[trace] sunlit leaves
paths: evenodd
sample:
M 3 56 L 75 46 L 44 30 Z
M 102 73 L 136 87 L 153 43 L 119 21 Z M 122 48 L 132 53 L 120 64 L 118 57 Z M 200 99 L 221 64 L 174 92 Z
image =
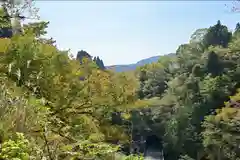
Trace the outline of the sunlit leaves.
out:
M 3 55 L 8 49 L 10 43 L 10 39 L 4 38 L 0 38 L 0 55 L 3 56 Z
M 145 159 L 141 156 L 137 155 L 130 155 L 122 159 L 125 160 L 143 160 Z
M 85 61 L 81 64 L 78 61 L 69 59 L 68 52 L 60 51 L 54 46 L 50 44 L 46 44 L 36 39 L 36 35 L 31 32 L 26 32 L 22 35 L 16 35 L 12 37 L 1 61 L 2 66 L 1 71 L 8 76 L 9 80 L 17 83 L 19 87 L 24 88 L 24 91 L 19 94 L 27 92 L 27 97 L 21 96 L 21 104 L 15 109 L 12 105 L 13 110 L 6 111 L 4 116 L 0 118 L 4 124 L 3 128 L 9 123 L 14 122 L 13 125 L 9 125 L 7 131 L 21 131 L 25 133 L 30 140 L 31 146 L 34 150 L 34 154 L 38 156 L 51 157 L 55 157 L 62 156 L 61 148 L 65 145 L 72 145 L 81 141 L 88 140 L 87 146 L 78 148 L 68 148 L 70 155 L 84 157 L 101 156 L 115 151 L 115 147 L 104 143 L 106 139 L 105 134 L 108 132 L 103 131 L 102 127 L 111 127 L 110 123 L 104 123 L 101 121 L 109 121 L 108 115 L 112 110 L 124 108 L 124 105 L 135 102 L 135 84 L 133 80 L 124 75 L 116 75 L 106 71 L 98 70 L 95 64 L 91 62 Z M 88 154 L 81 152 L 83 148 Z M 118 133 L 119 127 L 113 133 Z M 95 147 L 93 143 L 99 143 Z M 89 144 L 93 150 L 88 148 Z M 122 135 L 122 139 L 127 139 Z M 36 144 L 31 143 L 36 140 Z M 9 116 L 10 114 L 18 116 Z M 84 79 L 80 80 L 83 75 Z
M 1 147 L 0 158 L 7 159 L 25 160 L 29 160 L 29 150 L 30 152 L 29 146 L 29 142 L 24 136 L 22 133 L 16 133 L 16 137 L 12 137 L 14 138 L 11 140 L 9 140 L 3 143 Z
M 203 133 L 204 140 L 203 143 L 207 150 L 208 155 L 214 157 L 225 157 L 234 160 L 238 158 L 239 158 L 239 153 L 240 135 L 239 137 L 240 129 L 240 118 L 239 120 L 240 113 L 240 109 L 238 108 L 228 108 L 228 107 L 217 111 L 217 115 L 213 115 L 206 117 L 205 121 L 203 125 L 205 127 L 205 131 Z
M 36 37 L 44 36 L 47 32 L 45 30 L 48 26 L 49 22 L 44 22 L 44 21 L 42 22 L 30 23 L 26 25 L 23 26 L 23 29 L 25 33 L 34 33 Z
M 206 28 L 200 28 L 202 29 L 198 29 L 191 35 L 190 39 L 190 43 L 201 43 L 204 39 L 204 37 L 207 33 L 208 29 Z
M 179 46 L 176 52 L 176 56 L 170 60 L 171 69 L 165 64 L 166 60 L 160 58 L 159 62 L 163 65 L 156 70 L 153 70 L 150 65 L 141 68 L 140 77 L 140 91 L 138 91 L 140 97 L 144 97 L 144 92 L 154 93 L 147 83 L 154 78 L 156 78 L 159 86 L 160 78 L 165 79 L 167 86 L 165 90 L 161 95 L 161 99 L 155 104 L 156 108 L 150 108 L 161 125 L 156 128 L 161 130 L 160 135 L 164 137 L 164 151 L 167 155 L 171 154 L 171 156 L 166 156 L 165 159 L 176 159 L 183 155 L 180 159 L 201 159 L 204 155 L 204 148 L 209 155 L 213 154 L 212 159 L 219 159 L 219 156 L 230 159 L 234 159 L 239 151 L 235 150 L 229 151 L 236 144 L 230 135 L 236 138 L 236 130 L 239 121 L 229 117 L 240 117 L 234 111 L 238 105 L 232 101 L 227 103 L 226 106 L 235 108 L 228 108 L 218 111 L 216 116 L 208 116 L 217 108 L 222 108 L 224 103 L 230 95 L 236 92 L 236 87 L 239 86 L 239 43 L 239 37 L 236 32 L 233 38 L 227 27 L 223 25 L 219 22 L 215 25 L 206 29 L 199 29 L 190 37 L 190 42 Z M 203 130 L 201 123 L 207 115 L 205 122 L 207 125 L 204 137 L 208 144 L 202 145 L 201 133 Z M 214 140 L 221 141 L 221 144 L 215 145 Z M 149 74 L 152 70 L 154 74 Z M 239 31 L 239 24 L 237 24 L 238 29 Z M 160 71 L 163 67 L 163 72 Z

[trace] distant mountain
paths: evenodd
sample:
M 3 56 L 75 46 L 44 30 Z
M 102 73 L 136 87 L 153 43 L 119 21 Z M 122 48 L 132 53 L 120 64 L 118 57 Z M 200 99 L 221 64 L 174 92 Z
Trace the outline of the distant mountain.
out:
M 138 67 L 143 66 L 147 64 L 153 63 L 158 61 L 161 56 L 166 56 L 166 55 L 158 55 L 160 56 L 155 56 L 141 60 L 134 64 L 122 65 L 117 65 L 107 66 L 106 68 L 110 70 L 112 70 L 118 72 L 122 72 L 135 70 Z M 169 54 L 168 55 L 170 56 L 175 54 L 171 53 Z

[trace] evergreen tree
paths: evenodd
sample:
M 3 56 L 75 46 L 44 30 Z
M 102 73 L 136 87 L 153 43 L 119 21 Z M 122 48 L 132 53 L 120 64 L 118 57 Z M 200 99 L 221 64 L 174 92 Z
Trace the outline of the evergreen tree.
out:
M 236 25 L 235 30 L 235 32 L 239 32 L 240 30 L 240 24 L 239 21 Z
M 105 64 L 104 66 L 103 60 L 100 60 L 101 68 L 104 69 L 105 69 Z
M 86 51 L 80 50 L 82 51 L 78 51 L 76 59 L 80 61 L 80 63 L 82 63 L 84 58 L 89 59 L 87 60 L 92 60 L 92 56 L 88 53 Z
M 239 37 L 240 35 L 240 25 L 239 21 L 236 25 L 235 30 L 233 34 L 234 38 Z
M 213 46 L 218 46 L 218 45 L 223 47 L 227 47 L 227 46 L 231 39 L 232 35 L 232 33 L 228 31 L 228 30 L 227 26 L 221 24 L 220 20 L 218 20 L 217 24 L 213 26 L 211 26 L 208 30 L 208 31 L 204 37 L 204 44 L 206 48 L 207 48 L 212 45 Z
M 105 68 L 103 61 L 99 58 L 99 56 L 95 57 L 94 56 L 93 60 L 99 68 L 100 69 L 104 70 Z

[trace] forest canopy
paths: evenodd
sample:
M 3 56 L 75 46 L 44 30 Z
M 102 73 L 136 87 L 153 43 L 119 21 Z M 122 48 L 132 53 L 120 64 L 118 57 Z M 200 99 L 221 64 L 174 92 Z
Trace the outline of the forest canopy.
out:
M 76 58 L 71 58 L 68 51 L 61 50 L 56 47 L 54 38 L 44 38 L 49 22 L 42 21 L 34 22 L 22 25 L 19 15 L 19 8 L 28 9 L 30 3 L 15 5 L 15 8 L 10 8 L 12 1 L 4 1 L 0 14 L 0 81 L 1 85 L 0 100 L 0 140 L 1 146 L 0 159 L 7 160 L 38 160 L 42 159 L 53 160 L 118 160 L 125 160 L 144 159 L 141 155 L 145 153 L 145 143 L 135 143 L 141 141 L 146 141 L 147 137 L 154 136 L 158 138 L 165 160 L 240 160 L 240 154 L 240 42 L 240 24 L 236 23 L 236 29 L 232 33 L 220 20 L 208 28 L 200 28 L 191 35 L 188 43 L 179 45 L 176 54 L 162 56 L 158 62 L 139 67 L 135 72 L 116 73 L 106 69 L 102 60 L 97 56 L 92 59 L 91 55 L 85 51 L 79 51 Z M 9 17 L 14 17 L 17 25 L 12 25 Z M 128 156 L 115 156 L 121 152 Z

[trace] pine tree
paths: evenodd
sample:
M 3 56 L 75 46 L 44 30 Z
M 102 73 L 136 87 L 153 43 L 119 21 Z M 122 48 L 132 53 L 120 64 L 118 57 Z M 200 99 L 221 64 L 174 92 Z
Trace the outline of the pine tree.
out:
M 105 69 L 105 66 L 102 60 L 100 60 L 101 64 L 101 68 L 104 69 Z
M 78 51 L 76 59 L 80 61 L 81 64 L 83 60 L 85 58 L 89 60 L 92 60 L 92 56 L 88 53 L 86 51 L 80 50 L 82 51 Z
M 235 30 L 233 34 L 233 35 L 235 38 L 240 36 L 240 25 L 239 21 L 236 25 Z
M 99 68 L 99 69 L 104 70 L 105 68 L 103 61 L 99 58 L 99 56 L 95 57 L 94 56 L 93 60 Z
M 204 37 L 204 43 L 206 48 L 207 48 L 212 45 L 213 46 L 217 46 L 219 45 L 223 47 L 227 47 L 227 46 L 231 39 L 232 35 L 232 33 L 228 31 L 228 30 L 227 26 L 221 24 L 220 20 L 218 20 L 216 25 L 213 26 L 209 28 L 207 33 Z
M 235 32 L 239 32 L 240 30 L 240 24 L 239 21 L 236 25 L 235 30 Z

